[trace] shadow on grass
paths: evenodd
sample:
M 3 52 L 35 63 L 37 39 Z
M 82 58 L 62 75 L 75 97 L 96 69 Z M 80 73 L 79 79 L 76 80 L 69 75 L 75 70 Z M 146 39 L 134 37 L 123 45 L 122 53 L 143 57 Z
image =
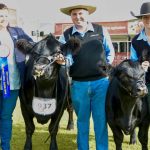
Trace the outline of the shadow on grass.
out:
M 114 140 L 113 136 L 109 136 L 109 142 L 113 142 L 114 144 Z M 129 144 L 129 139 L 126 140 L 124 137 L 123 143 L 125 144 Z M 129 136 L 128 136 L 129 138 L 131 137 Z
M 59 131 L 57 137 L 57 141 L 59 150 L 77 150 L 76 137 L 76 130 L 67 131 L 65 126 L 59 128 Z M 47 138 L 49 135 L 48 128 L 48 124 L 44 125 L 36 126 L 36 128 L 32 138 L 33 148 L 32 150 L 49 150 L 50 139 L 45 143 L 44 143 Z M 25 129 L 24 124 L 14 124 L 13 127 L 13 134 L 12 139 L 11 150 L 23 150 L 24 145 L 25 141 Z M 124 141 L 122 144 L 123 148 L 123 150 L 141 150 L 141 146 L 138 140 L 136 145 L 129 145 L 129 136 L 125 136 Z M 93 131 L 90 135 L 89 140 L 90 138 L 90 150 L 95 150 L 95 137 L 93 133 Z M 115 150 L 115 145 L 112 134 L 109 134 L 109 150 Z M 149 148 L 150 150 L 150 145 Z
M 45 144 L 45 141 L 49 135 L 48 128 L 48 126 L 43 126 L 39 127 L 36 127 L 35 131 L 32 138 L 33 150 L 49 150 L 50 138 Z M 64 129 L 59 130 L 57 137 L 57 141 L 59 150 L 75 150 L 76 148 L 76 134 L 71 131 L 67 131 L 64 127 Z M 11 149 L 14 150 L 23 150 L 24 145 L 25 141 L 25 130 L 24 125 L 20 124 L 15 124 L 13 127 L 13 133 L 11 145 Z

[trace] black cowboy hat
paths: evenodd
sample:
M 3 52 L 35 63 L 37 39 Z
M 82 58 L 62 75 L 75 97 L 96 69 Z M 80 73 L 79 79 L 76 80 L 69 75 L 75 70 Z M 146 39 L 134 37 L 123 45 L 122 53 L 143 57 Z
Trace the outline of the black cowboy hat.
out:
M 143 3 L 140 10 L 140 15 L 135 15 L 132 11 L 130 12 L 132 16 L 136 17 L 137 18 L 141 18 L 143 16 L 150 15 L 150 2 L 145 2 L 147 3 Z

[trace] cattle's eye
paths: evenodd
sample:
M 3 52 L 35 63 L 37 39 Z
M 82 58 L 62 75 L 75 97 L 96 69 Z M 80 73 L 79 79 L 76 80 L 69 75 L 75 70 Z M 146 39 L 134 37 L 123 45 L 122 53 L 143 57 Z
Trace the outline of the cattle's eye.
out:
M 49 65 L 48 64 L 50 63 L 49 59 L 48 59 L 45 57 L 38 57 L 40 58 L 36 59 L 36 63 L 41 64 Z
M 124 84 L 128 84 L 128 81 L 129 83 L 132 79 L 133 78 L 128 75 L 128 74 L 122 74 L 119 76 L 119 80 Z
M 127 76 L 124 76 L 124 79 L 122 80 L 125 86 L 126 85 L 128 85 L 131 81 L 132 83 L 132 78 Z

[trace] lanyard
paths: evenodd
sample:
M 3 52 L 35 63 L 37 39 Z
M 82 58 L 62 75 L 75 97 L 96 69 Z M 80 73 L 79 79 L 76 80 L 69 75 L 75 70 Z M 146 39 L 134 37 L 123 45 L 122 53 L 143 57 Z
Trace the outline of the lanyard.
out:
M 9 48 L 4 45 L 1 45 L 1 41 L 0 43 L 0 72 L 1 84 L 3 93 L 3 97 L 6 98 L 10 96 L 10 89 L 9 74 L 8 63 L 7 58 L 9 54 L 10 50 L 9 52 Z
M 0 69 L 1 81 L 3 93 L 3 97 L 6 98 L 10 96 L 10 88 L 9 75 L 8 64 L 7 57 L 3 57 L 3 59 L 1 56 L 0 61 Z

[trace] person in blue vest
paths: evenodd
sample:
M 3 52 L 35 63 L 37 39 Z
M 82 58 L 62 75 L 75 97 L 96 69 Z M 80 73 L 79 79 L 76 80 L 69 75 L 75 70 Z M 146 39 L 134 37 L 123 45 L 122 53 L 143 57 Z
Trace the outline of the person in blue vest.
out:
M 77 38 L 81 42 L 81 47 L 76 51 L 72 52 L 68 51 L 66 57 L 69 63 L 70 69 L 69 73 L 72 80 L 71 87 L 71 96 L 74 109 L 77 116 L 77 142 L 78 150 L 89 150 L 89 141 L 90 119 L 91 115 L 92 115 L 94 126 L 96 145 L 96 150 L 108 150 L 108 135 L 105 110 L 105 105 L 106 93 L 109 83 L 107 75 L 107 66 L 113 62 L 114 58 L 114 49 L 109 35 L 106 29 L 100 25 L 94 24 L 88 21 L 89 15 L 95 12 L 96 8 L 95 6 L 83 5 L 77 5 L 59 9 L 61 12 L 71 17 L 72 21 L 74 25 L 65 31 L 59 40 L 61 43 L 65 44 L 69 39 L 71 37 Z
M 132 40 L 130 49 L 131 53 L 130 54 L 130 58 L 133 60 L 137 60 L 141 61 L 141 58 L 147 58 L 144 60 L 142 60 L 142 65 L 146 72 L 146 84 L 148 88 L 148 95 L 149 111 L 150 109 L 150 2 L 146 2 L 142 4 L 140 9 L 140 13 L 139 15 L 135 15 L 132 11 L 131 14 L 132 15 L 140 20 L 143 24 L 143 29 L 141 29 L 140 33 L 136 35 L 135 36 Z
M 15 27 L 10 27 L 9 24 L 9 16 L 8 7 L 4 4 L 0 3 L 0 84 L 1 82 L 0 89 L 0 145 L 2 150 L 10 150 L 10 144 L 12 133 L 12 115 L 16 105 L 16 103 L 21 85 L 21 83 L 23 83 L 24 74 L 25 62 L 25 54 L 21 53 L 18 49 L 16 45 L 17 40 L 22 39 L 24 39 L 28 41 L 33 42 L 33 41 L 21 28 Z

